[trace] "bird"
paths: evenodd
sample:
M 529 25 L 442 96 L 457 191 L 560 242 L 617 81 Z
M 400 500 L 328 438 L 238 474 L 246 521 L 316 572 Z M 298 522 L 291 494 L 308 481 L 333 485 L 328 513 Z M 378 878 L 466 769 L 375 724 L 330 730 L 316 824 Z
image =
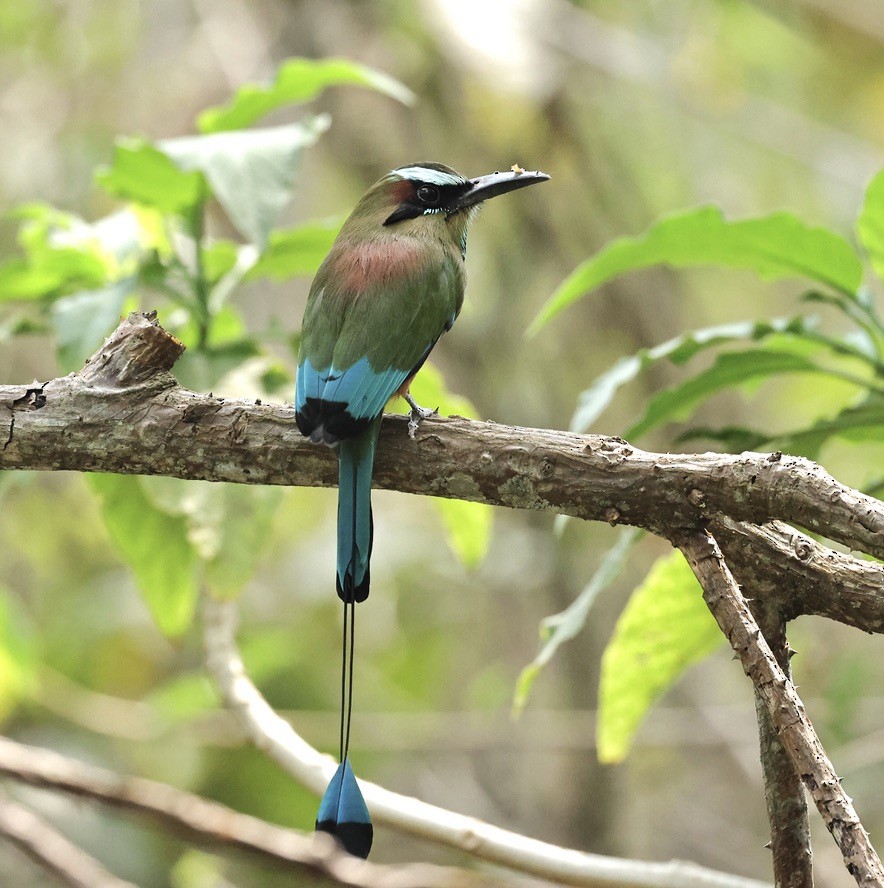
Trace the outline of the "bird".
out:
M 295 395 L 296 423 L 302 436 L 335 449 L 338 459 L 338 487 L 336 591 L 344 606 L 339 766 L 321 801 L 315 829 L 333 834 L 350 854 L 366 858 L 373 842 L 371 819 L 349 761 L 350 716 L 352 711 L 355 606 L 369 596 L 373 524 L 370 497 L 373 466 L 384 407 L 395 394 L 405 399 L 410 409 L 408 432 L 413 439 L 420 423 L 436 412 L 416 404 L 408 388 L 440 337 L 452 327 L 462 308 L 466 281 L 465 266 L 468 228 L 479 208 L 487 199 L 550 179 L 545 172 L 524 170 L 515 163 L 510 170 L 469 179 L 440 162 L 411 162 L 389 172 L 368 189 L 344 223 L 310 288 L 301 329 Z

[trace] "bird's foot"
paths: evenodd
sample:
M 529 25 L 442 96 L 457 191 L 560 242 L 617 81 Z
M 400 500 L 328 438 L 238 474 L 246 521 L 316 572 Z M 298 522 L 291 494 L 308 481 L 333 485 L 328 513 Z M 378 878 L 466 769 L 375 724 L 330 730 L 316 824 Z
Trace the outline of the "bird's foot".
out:
M 417 431 L 422 421 L 437 414 L 439 408 L 433 409 L 426 408 L 419 406 L 409 393 L 404 396 L 411 409 L 408 425 L 408 433 L 410 438 L 414 439 Z

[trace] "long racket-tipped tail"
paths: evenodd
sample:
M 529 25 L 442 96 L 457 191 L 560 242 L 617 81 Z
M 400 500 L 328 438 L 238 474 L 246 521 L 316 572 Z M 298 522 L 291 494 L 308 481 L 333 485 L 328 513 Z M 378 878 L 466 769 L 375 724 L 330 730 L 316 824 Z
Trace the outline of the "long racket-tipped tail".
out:
M 381 421 L 378 416 L 365 432 L 354 438 L 342 440 L 339 445 L 339 478 L 336 593 L 345 602 L 362 602 L 369 596 L 370 560 L 373 531 L 371 504 L 371 485 L 374 457 Z

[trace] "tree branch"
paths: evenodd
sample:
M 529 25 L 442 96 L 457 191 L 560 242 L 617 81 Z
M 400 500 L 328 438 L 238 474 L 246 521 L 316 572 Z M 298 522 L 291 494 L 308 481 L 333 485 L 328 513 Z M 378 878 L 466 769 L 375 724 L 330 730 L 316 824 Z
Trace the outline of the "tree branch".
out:
M 744 669 L 765 704 L 780 741 L 814 801 L 826 825 L 839 847 L 848 870 L 862 888 L 884 888 L 884 870 L 850 799 L 846 794 L 806 713 L 794 686 L 777 663 L 721 553 L 716 541 L 708 532 L 700 530 L 682 535 L 677 542 L 701 584 L 707 604 L 740 659 Z
M 804 787 L 800 776 L 780 740 L 761 692 L 756 688 L 754 692 L 766 805 L 771 829 L 771 847 L 776 888 L 814 888 L 813 863 L 808 812 Z M 786 624 L 781 614 L 762 600 L 755 599 L 747 602 L 754 617 L 778 664 L 787 679 L 791 681 L 790 659 L 792 651 L 786 638 Z
M 565 884 L 587 888 L 764 888 L 763 883 L 709 870 L 688 862 L 648 863 L 569 850 L 497 828 L 472 817 L 462 815 L 389 791 L 378 785 L 360 780 L 360 787 L 375 821 L 512 869 Z M 235 713 L 250 740 L 303 785 L 321 796 L 335 770 L 337 762 L 308 745 L 270 706 L 248 676 L 235 643 L 236 605 L 205 596 L 203 600 L 204 638 L 207 665 L 228 708 Z
M 504 882 L 462 870 L 429 865 L 381 866 L 360 861 L 342 852 L 332 838 L 324 834 L 304 834 L 280 827 L 162 783 L 136 777 L 125 777 L 49 751 L 25 745 L 0 736 L 0 774 L 33 786 L 59 791 L 139 814 L 193 841 L 214 850 L 244 850 L 299 874 L 330 879 L 349 888 L 502 888 Z M 79 888 L 134 888 L 108 875 L 87 877 L 85 854 L 60 836 L 52 838 L 49 827 L 40 824 L 28 810 L 0 801 L 0 831 L 22 847 L 30 846 L 36 858 L 39 851 L 47 868 L 60 870 L 46 861 L 65 862 L 71 872 L 81 874 L 79 882 L 72 876 L 66 883 Z
M 118 878 L 110 873 L 97 861 L 69 840 L 29 809 L 8 799 L 0 799 L 0 834 L 26 854 L 48 872 L 52 874 L 59 883 L 70 888 L 137 888 L 131 883 Z
M 717 595 L 713 602 L 743 599 L 706 526 L 718 536 L 739 581 L 785 620 L 807 612 L 821 614 L 870 632 L 884 632 L 884 566 L 834 552 L 781 522 L 789 522 L 884 559 L 884 503 L 844 486 L 811 461 L 779 454 L 654 454 L 635 449 L 619 438 L 510 427 L 455 418 L 427 421 L 415 442 L 406 435 L 404 418 L 385 418 L 373 481 L 379 487 L 640 526 L 678 543 Z M 333 487 L 337 475 L 335 455 L 300 438 L 290 408 L 199 395 L 181 388 L 169 371 L 184 348 L 148 315 L 132 313 L 79 373 L 42 384 L 0 387 L 0 468 L 120 472 L 247 483 Z M 508 865 L 526 858 L 525 870 L 534 873 L 532 855 L 546 865 L 559 854 L 555 879 L 573 870 L 590 885 L 720 884 L 718 874 L 691 870 L 692 883 L 680 869 L 675 881 L 644 882 L 612 881 L 584 871 L 588 857 L 532 842 L 367 785 L 367 798 L 381 821 L 416 830 Z M 793 688 L 775 662 L 753 655 L 747 668 L 767 706 L 784 693 L 792 709 L 771 711 L 771 720 L 855 873 L 881 866 L 821 750 Z M 231 629 L 228 648 L 210 645 L 216 675 L 255 741 L 318 792 L 328 779 L 333 764 L 306 745 L 269 708 L 238 667 Z M 808 748 L 822 755 L 821 775 L 802 764 Z M 730 613 L 727 625 L 735 634 L 742 624 Z M 797 738 L 788 733 L 800 722 Z M 770 653 L 762 638 L 756 645 Z
M 662 536 L 724 518 L 731 522 L 721 539 L 731 558 L 754 573 L 758 594 L 780 596 L 785 575 L 790 577 L 782 607 L 785 614 L 824 613 L 870 632 L 884 629 L 884 568 L 817 546 L 799 534 L 767 525 L 760 530 L 752 524 L 787 520 L 884 559 L 884 503 L 844 486 L 808 460 L 774 454 L 657 454 L 636 450 L 617 438 L 511 427 L 456 418 L 427 420 L 415 442 L 406 434 L 404 417 L 386 417 L 376 462 L 375 486 L 414 493 L 464 499 L 517 508 L 553 511 L 586 519 L 638 525 Z M 336 457 L 325 448 L 311 445 L 297 433 L 291 408 L 204 396 L 182 389 L 168 371 L 183 348 L 149 316 L 133 313 L 79 373 L 32 386 L 0 386 L 0 468 L 118 472 L 261 484 L 335 486 L 337 478 Z M 780 555 L 769 565 L 747 549 L 747 538 Z

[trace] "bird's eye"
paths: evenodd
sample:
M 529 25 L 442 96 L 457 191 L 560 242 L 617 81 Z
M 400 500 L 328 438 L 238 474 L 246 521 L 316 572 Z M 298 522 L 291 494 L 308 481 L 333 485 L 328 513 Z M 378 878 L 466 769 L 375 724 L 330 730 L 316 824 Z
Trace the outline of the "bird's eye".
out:
M 440 195 L 438 188 L 430 185 L 423 185 L 417 189 L 416 196 L 423 204 L 430 206 L 434 206 L 439 203 Z

